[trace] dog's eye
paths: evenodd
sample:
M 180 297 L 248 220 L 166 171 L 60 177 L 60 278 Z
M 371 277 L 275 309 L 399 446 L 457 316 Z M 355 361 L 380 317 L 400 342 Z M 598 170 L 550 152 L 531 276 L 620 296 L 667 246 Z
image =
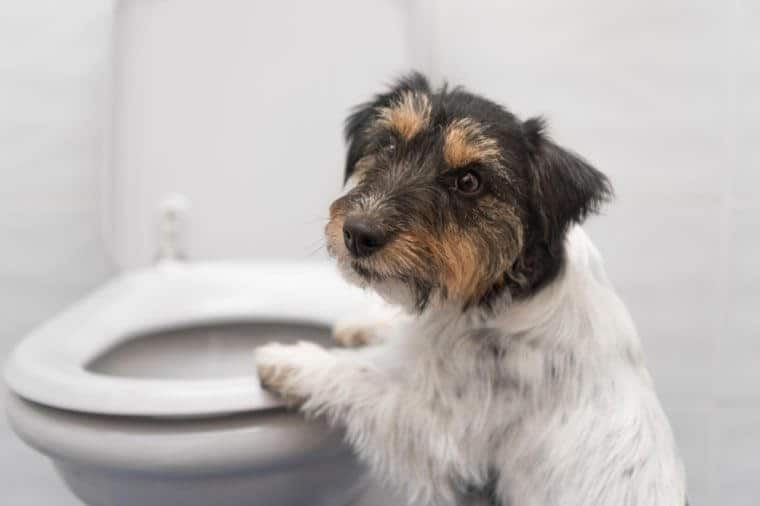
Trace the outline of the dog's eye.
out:
M 390 154 L 394 153 L 397 147 L 397 143 L 395 139 L 390 139 L 382 149 L 387 153 Z
M 472 195 L 476 194 L 480 191 L 481 183 L 477 174 L 473 171 L 467 171 L 460 175 L 459 175 L 455 181 L 455 189 L 463 194 Z

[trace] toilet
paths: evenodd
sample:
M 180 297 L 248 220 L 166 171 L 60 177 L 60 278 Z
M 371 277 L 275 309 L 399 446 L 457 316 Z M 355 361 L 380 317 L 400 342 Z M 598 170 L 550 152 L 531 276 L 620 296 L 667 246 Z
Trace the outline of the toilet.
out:
M 128 271 L 30 334 L 16 347 L 6 367 L 5 378 L 10 391 L 6 408 L 14 430 L 28 444 L 50 458 L 72 492 L 88 505 L 129 506 L 179 505 L 336 506 L 354 504 L 366 487 L 365 470 L 342 441 L 342 434 L 317 420 L 306 421 L 260 387 L 253 364 L 253 349 L 269 341 L 293 342 L 306 339 L 330 346 L 330 327 L 334 321 L 370 303 L 367 294 L 344 283 L 328 263 L 295 261 L 215 262 L 182 262 L 168 260 L 144 269 Z

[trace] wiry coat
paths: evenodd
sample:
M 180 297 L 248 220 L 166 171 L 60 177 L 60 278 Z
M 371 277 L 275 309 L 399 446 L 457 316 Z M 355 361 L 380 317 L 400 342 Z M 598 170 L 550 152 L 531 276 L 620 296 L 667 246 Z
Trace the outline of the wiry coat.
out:
M 343 324 L 335 334 L 344 345 L 368 344 L 362 348 L 328 350 L 306 342 L 294 346 L 270 345 L 258 350 L 257 363 L 262 383 L 299 404 L 305 413 L 324 416 L 346 429 L 349 441 L 380 477 L 405 490 L 414 504 L 521 506 L 682 506 L 685 501 L 684 474 L 666 418 L 658 402 L 631 319 L 607 278 L 598 253 L 578 224 L 585 211 L 566 202 L 533 202 L 525 195 L 526 205 L 508 209 L 509 197 L 501 201 L 507 237 L 519 237 L 520 253 L 509 260 L 506 278 L 488 277 L 489 286 L 438 275 L 397 251 L 402 247 L 423 247 L 433 259 L 459 225 L 445 224 L 445 234 L 431 228 L 418 243 L 411 232 L 417 225 L 394 231 L 371 264 L 353 250 L 334 252 L 346 277 L 373 289 L 408 312 L 387 318 L 380 328 L 375 320 Z M 604 179 L 577 158 L 550 170 L 577 171 L 571 197 L 589 209 L 607 186 Z M 358 209 L 366 216 L 368 188 L 378 202 L 378 188 L 368 183 L 356 193 L 352 210 L 333 212 L 340 225 Z M 503 144 L 499 161 L 469 162 L 464 169 L 478 174 L 503 170 L 503 159 L 520 159 Z M 532 188 L 528 166 L 511 173 L 512 184 Z M 472 220 L 482 202 L 468 193 L 467 227 L 478 229 Z M 473 241 L 475 250 L 487 257 L 489 243 Z M 376 107 L 378 121 L 394 120 L 391 113 Z M 429 126 L 445 132 L 456 119 L 445 117 L 442 127 Z M 334 249 L 341 244 L 328 227 L 328 239 Z M 368 157 L 360 152 L 348 154 L 355 164 Z M 526 161 L 553 155 L 526 153 Z M 555 191 L 562 198 L 556 187 L 539 193 L 538 200 Z M 527 137 L 539 135 L 528 126 L 522 130 Z M 462 264 L 464 272 L 482 272 Z M 385 162 L 402 168 L 404 161 Z M 456 262 L 478 261 L 458 256 Z M 480 224 L 485 234 L 492 223 Z M 454 142 L 444 133 L 441 142 Z M 513 181 L 524 172 L 525 180 Z M 454 193 L 444 199 L 460 198 Z
M 308 413 L 327 415 L 335 422 L 346 427 L 350 441 L 362 457 L 393 484 L 402 485 L 412 498 L 424 503 L 452 505 L 487 500 L 502 506 L 599 506 L 684 505 L 684 476 L 669 427 L 643 363 L 639 340 L 629 316 L 606 277 L 600 257 L 582 230 L 576 227 L 568 236 L 568 262 L 557 280 L 531 300 L 509 304 L 492 316 L 443 308 L 389 329 L 385 343 L 361 349 L 329 351 L 306 344 L 289 347 L 276 345 L 260 350 L 259 361 L 289 369 L 280 390 L 306 400 L 301 409 Z

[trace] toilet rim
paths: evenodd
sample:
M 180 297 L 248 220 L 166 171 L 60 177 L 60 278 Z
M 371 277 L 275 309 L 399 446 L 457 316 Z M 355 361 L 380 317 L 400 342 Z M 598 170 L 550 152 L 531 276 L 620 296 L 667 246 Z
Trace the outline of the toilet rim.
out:
M 256 376 L 216 379 L 151 379 L 116 377 L 89 371 L 85 367 L 93 358 L 134 335 L 153 330 L 202 324 L 264 320 L 277 320 L 330 325 L 337 319 L 371 303 L 371 297 L 364 292 L 345 283 L 329 264 L 317 262 L 294 262 L 260 261 L 256 262 L 176 263 L 172 262 L 122 275 L 29 334 L 14 350 L 6 367 L 5 378 L 11 391 L 28 400 L 55 408 L 106 415 L 173 417 L 209 416 L 259 410 L 282 406 L 280 400 L 262 389 Z

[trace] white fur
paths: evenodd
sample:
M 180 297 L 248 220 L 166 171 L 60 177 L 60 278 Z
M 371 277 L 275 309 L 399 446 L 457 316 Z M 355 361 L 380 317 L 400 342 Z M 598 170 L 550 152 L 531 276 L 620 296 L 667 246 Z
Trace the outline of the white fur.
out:
M 256 358 L 261 371 L 287 371 L 278 390 L 301 399 L 304 413 L 324 416 L 346 428 L 349 441 L 379 475 L 404 489 L 415 504 L 455 505 L 488 503 L 504 506 L 683 506 L 685 501 L 684 475 L 667 420 L 658 402 L 650 375 L 643 364 L 639 339 L 628 313 L 606 277 L 599 254 L 579 226 L 568 232 L 566 265 L 557 279 L 529 300 L 507 303 L 493 315 L 437 304 L 418 318 L 398 320 L 381 345 L 349 350 L 327 350 L 311 345 L 262 347 Z M 478 498 L 478 490 L 494 493 L 495 499 Z

